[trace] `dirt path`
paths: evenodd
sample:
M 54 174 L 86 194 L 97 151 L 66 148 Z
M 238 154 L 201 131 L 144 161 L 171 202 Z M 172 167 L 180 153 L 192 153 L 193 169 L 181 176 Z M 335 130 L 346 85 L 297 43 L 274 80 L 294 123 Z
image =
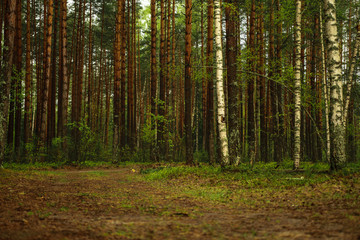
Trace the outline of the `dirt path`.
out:
M 19 172 L 4 171 L 0 172 L 0 239 L 360 239 L 359 206 L 349 207 L 351 204 L 340 202 L 323 202 L 317 205 L 302 207 L 270 207 L 265 207 L 257 209 L 250 209 L 238 204 L 224 203 L 217 201 L 206 201 L 200 198 L 192 197 L 183 192 L 180 181 L 174 180 L 153 183 L 145 180 L 139 175 L 137 169 L 134 173 L 130 167 L 110 170 Z

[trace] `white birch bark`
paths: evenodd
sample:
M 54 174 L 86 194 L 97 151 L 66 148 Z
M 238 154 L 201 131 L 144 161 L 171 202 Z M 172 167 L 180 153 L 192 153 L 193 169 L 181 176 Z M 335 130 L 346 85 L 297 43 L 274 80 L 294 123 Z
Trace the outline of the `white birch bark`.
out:
M 328 67 L 328 79 L 331 85 L 331 95 L 330 93 L 331 101 L 331 122 L 330 126 L 331 134 L 331 169 L 336 169 L 346 162 L 345 143 L 345 127 L 343 119 L 344 118 L 343 111 L 343 84 L 341 78 L 342 70 L 341 72 L 340 53 L 337 26 L 335 0 L 324 0 L 326 17 L 325 26 L 325 30 L 328 42 L 327 51 L 328 49 L 328 59 L 327 63 Z
M 227 165 L 229 164 L 228 141 L 226 126 L 225 115 L 225 100 L 223 78 L 223 55 L 222 50 L 221 27 L 221 9 L 219 0 L 214 0 L 215 12 L 215 20 L 214 18 L 215 26 L 215 34 L 216 56 L 216 62 L 217 66 L 216 75 L 217 101 L 218 99 L 217 114 L 217 119 L 219 131 L 220 144 L 222 156 L 222 164 Z
M 295 43 L 296 47 L 295 66 L 295 112 L 294 141 L 294 169 L 298 169 L 300 164 L 301 140 L 301 71 L 301 16 L 301 0 L 296 0 L 296 30 Z
M 326 138 L 326 147 L 327 145 L 326 155 L 327 161 L 330 162 L 331 150 L 330 130 L 329 123 L 329 94 L 328 87 L 326 79 L 326 65 L 324 41 L 323 27 L 322 14 L 322 8 L 320 8 L 320 30 L 321 38 L 322 58 L 322 65 L 323 85 L 325 104 L 325 118 Z
M 348 117 L 348 113 L 350 102 L 352 88 L 354 83 L 353 79 L 354 71 L 356 67 L 356 61 L 359 56 L 360 40 L 360 24 L 358 24 L 357 29 L 357 36 L 355 44 L 354 54 L 350 64 L 349 79 L 347 85 L 347 92 L 344 109 L 344 117 L 343 122 L 344 120 L 344 126 L 346 126 L 346 124 Z

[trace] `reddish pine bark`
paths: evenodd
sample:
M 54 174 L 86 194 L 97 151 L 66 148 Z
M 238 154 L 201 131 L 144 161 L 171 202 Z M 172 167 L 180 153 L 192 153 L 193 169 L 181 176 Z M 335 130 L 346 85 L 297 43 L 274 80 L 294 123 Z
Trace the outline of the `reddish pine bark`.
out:
M 248 76 L 247 100 L 248 106 L 247 105 L 248 112 L 247 110 L 248 129 L 247 127 L 248 134 L 248 138 L 249 150 L 248 155 L 253 163 L 255 159 L 255 118 L 254 95 L 254 85 L 255 79 L 251 73 Z M 250 21 L 249 43 L 250 51 L 250 58 L 248 63 L 251 71 L 253 74 L 256 70 L 255 45 L 255 8 L 256 10 L 255 0 L 252 0 L 251 4 Z
M 65 137 L 67 130 L 66 130 L 68 111 L 67 113 L 68 101 L 69 84 L 68 75 L 68 70 L 67 65 L 68 67 L 67 56 L 67 30 L 66 32 L 67 24 L 66 20 L 67 18 L 67 0 L 61 0 L 60 27 L 60 44 L 59 51 L 60 49 L 59 60 L 59 83 L 58 106 L 58 137 Z
M 30 119 L 31 113 L 31 61 L 30 63 L 31 51 L 32 48 L 31 43 L 30 33 L 31 29 L 30 26 L 31 22 L 30 15 L 31 8 L 30 4 L 30 0 L 27 0 L 27 6 L 26 17 L 27 21 L 26 28 L 26 66 L 25 87 L 25 95 L 24 128 L 24 143 L 28 143 L 30 139 L 31 135 L 31 117 Z
M 48 4 L 47 5 L 48 9 L 47 14 L 47 20 L 46 43 L 45 54 L 46 64 L 44 70 L 44 76 L 43 97 L 43 101 L 41 111 L 41 117 L 40 140 L 42 144 L 43 144 L 47 142 L 47 118 L 48 106 L 49 88 L 50 74 L 51 54 L 52 38 L 53 16 L 53 0 L 48 0 Z
M 9 111 L 9 99 L 8 97 L 10 93 L 10 84 L 12 72 L 13 62 L 14 51 L 15 27 L 15 16 L 16 0 L 6 0 L 6 14 L 4 28 L 4 44 L 5 48 L 3 50 L 3 68 L 1 69 L 3 78 L 4 79 L 0 84 L 0 109 L 2 116 L 6 116 L 0 120 L 1 128 L 4 130 L 0 134 L 0 166 L 4 159 L 4 155 L 6 139 L 6 131 L 8 127 L 7 118 Z
M 121 32 L 122 20 L 123 20 L 122 16 L 123 0 L 118 0 L 117 3 L 118 10 L 117 8 L 116 26 L 116 30 L 114 51 L 114 56 L 115 60 L 114 65 L 114 85 L 113 108 L 113 112 L 114 130 L 113 142 L 114 148 L 117 148 L 120 143 L 120 132 L 119 128 L 120 120 L 120 93 L 121 71 L 121 45 L 122 47 L 121 38 Z

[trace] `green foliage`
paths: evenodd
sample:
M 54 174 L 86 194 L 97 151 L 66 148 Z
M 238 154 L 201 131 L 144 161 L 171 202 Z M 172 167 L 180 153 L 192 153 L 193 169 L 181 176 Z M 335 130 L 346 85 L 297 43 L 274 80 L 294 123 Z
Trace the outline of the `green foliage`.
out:
M 69 156 L 73 163 L 82 163 L 88 161 L 103 161 L 110 160 L 112 156 L 110 149 L 103 144 L 102 139 L 99 135 L 93 132 L 87 124 L 85 119 L 80 122 L 68 124 L 69 129 L 73 131 L 79 131 L 80 138 L 78 142 L 73 138 L 69 139 L 70 144 L 68 144 L 70 155 L 75 154 L 73 156 Z M 73 157 L 77 156 L 76 158 Z
M 205 163 L 209 162 L 209 157 L 207 152 L 205 151 L 198 151 L 194 153 L 194 161 L 200 163 Z

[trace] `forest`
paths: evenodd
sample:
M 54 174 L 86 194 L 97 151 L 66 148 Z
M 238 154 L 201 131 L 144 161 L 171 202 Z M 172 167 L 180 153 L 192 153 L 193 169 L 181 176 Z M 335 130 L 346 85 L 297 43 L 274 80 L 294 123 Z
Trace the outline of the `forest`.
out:
M 84 0 L 69 3 L 65 1 L 18 1 L 3 1 L 1 12 L 2 75 L 1 90 L 1 161 L 60 161 L 81 162 L 97 159 L 120 161 L 129 160 L 152 161 L 185 161 L 190 164 L 200 160 L 225 166 L 243 163 L 294 161 L 294 169 L 299 168 L 300 160 L 315 162 L 328 162 L 334 171 L 348 162 L 359 161 L 359 87 L 358 83 L 359 25 L 359 3 L 355 1 L 339 1 L 335 7 L 335 2 L 307 1 L 226 1 L 222 2 L 182 1 L 151 1 L 151 6 L 144 6 L 138 1 L 100 1 Z
M 89 237 L 95 239 L 258 239 L 274 239 L 313 238 L 354 239 L 360 236 L 360 231 L 355 227 L 360 221 L 360 79 L 360 2 L 355 0 L 78 0 L 0 0 L 0 210 L 7 211 L 0 219 L 0 239 L 59 239 Z M 105 221 L 94 217 L 96 212 L 106 219 L 105 230 L 97 231 Z M 54 228 L 50 233 L 36 225 L 40 222 Z M 281 232 L 271 228 L 271 220 L 278 222 Z M 24 225 L 28 226 L 22 236 L 17 230 Z M 296 230 L 290 222 L 304 226 Z M 69 222 L 56 225 L 62 218 Z M 200 219 L 201 224 L 194 224 L 193 219 Z M 286 214 L 280 217 L 279 208 Z M 313 223 L 319 223 L 310 232 Z

